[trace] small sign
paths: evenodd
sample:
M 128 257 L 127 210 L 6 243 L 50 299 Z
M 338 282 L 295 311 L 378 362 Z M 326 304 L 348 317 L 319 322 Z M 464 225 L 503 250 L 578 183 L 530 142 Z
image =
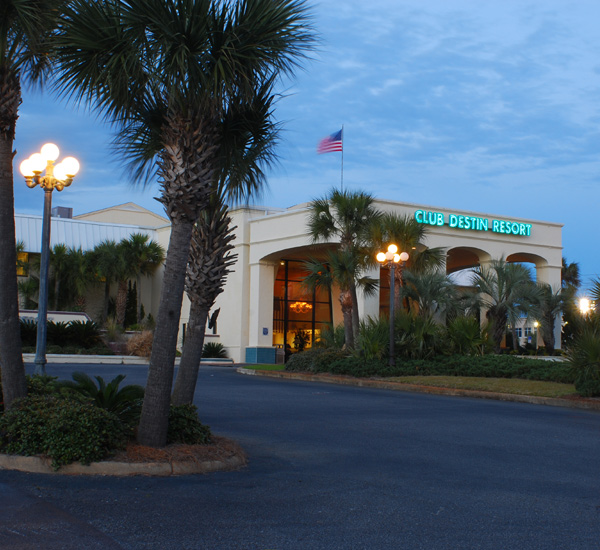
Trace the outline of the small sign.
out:
M 269 332 L 268 328 L 267 327 L 263 327 L 263 330 L 262 328 L 263 335 L 267 336 Z

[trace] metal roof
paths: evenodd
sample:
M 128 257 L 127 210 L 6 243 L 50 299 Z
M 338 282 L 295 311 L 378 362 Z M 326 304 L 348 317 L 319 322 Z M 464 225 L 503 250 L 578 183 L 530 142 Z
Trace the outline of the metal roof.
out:
M 147 234 L 152 240 L 157 240 L 155 230 L 151 228 L 132 225 L 106 223 L 51 217 L 51 233 L 50 246 L 53 247 L 57 244 L 62 244 L 76 249 L 80 248 L 85 251 L 90 250 L 103 241 L 108 240 L 120 241 L 135 233 Z M 42 216 L 15 214 L 16 240 L 24 242 L 26 252 L 35 253 L 41 253 Z

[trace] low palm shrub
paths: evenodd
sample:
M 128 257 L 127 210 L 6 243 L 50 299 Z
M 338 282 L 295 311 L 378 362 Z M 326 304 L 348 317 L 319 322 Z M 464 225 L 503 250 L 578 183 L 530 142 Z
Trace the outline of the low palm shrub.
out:
M 227 351 L 225 347 L 222 343 L 216 342 L 208 342 L 203 345 L 202 358 L 227 358 L 228 356 Z
M 94 322 L 89 320 L 85 321 L 73 320 L 68 323 L 67 330 L 68 342 L 73 345 L 79 346 L 88 349 L 98 346 L 101 342 L 101 338 L 100 327 Z
M 85 373 L 77 372 L 72 374 L 73 381 L 65 381 L 61 383 L 62 387 L 70 389 L 92 400 L 95 405 L 114 414 L 127 426 L 132 426 L 139 420 L 144 392 L 144 387 L 137 385 L 126 385 L 120 388 L 120 384 L 127 376 L 120 374 L 107 384 L 101 376 L 95 376 L 95 381 Z

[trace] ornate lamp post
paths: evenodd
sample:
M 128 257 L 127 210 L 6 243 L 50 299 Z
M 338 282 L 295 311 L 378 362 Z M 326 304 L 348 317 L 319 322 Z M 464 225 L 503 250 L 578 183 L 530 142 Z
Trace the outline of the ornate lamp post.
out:
M 391 269 L 390 286 L 390 314 L 389 319 L 390 323 L 389 348 L 389 364 L 391 368 L 395 365 L 394 348 L 394 324 L 395 314 L 394 310 L 395 302 L 395 268 L 396 264 L 400 263 L 400 270 L 404 266 L 410 255 L 406 252 L 398 253 L 398 247 L 394 244 L 390 244 L 388 248 L 387 252 L 379 252 L 376 256 L 377 261 L 382 265 L 386 265 Z
M 48 290 L 49 258 L 51 218 L 52 190 L 61 191 L 72 183 L 74 177 L 79 170 L 79 163 L 74 157 L 67 157 L 60 163 L 55 166 L 54 163 L 59 155 L 59 148 L 50 142 L 42 147 L 41 152 L 32 155 L 20 164 L 20 170 L 29 188 L 33 188 L 38 185 L 44 190 L 45 194 L 42 229 L 40 276 L 40 284 L 38 305 L 37 336 L 35 364 L 35 374 L 45 374 L 46 356 L 47 324 Z

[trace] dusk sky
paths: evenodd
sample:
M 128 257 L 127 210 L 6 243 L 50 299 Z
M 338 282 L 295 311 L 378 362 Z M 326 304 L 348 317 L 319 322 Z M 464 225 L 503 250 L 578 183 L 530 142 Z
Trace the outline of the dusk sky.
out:
M 485 2 L 478 0 L 324 0 L 318 4 L 309 0 L 320 41 L 319 49 L 291 81 L 284 82 L 275 116 L 284 124 L 278 164 L 268 175 L 269 188 L 255 204 L 284 208 L 322 196 L 340 183 L 341 153 L 315 154 L 318 140 L 344 127 L 343 179 L 346 189 L 370 191 L 377 198 L 563 223 L 563 256 L 579 263 L 585 284 L 600 275 L 597 217 L 600 213 L 600 35 L 596 26 L 600 16 L 600 3 L 596 0 L 552 0 Z M 84 110 L 57 101 L 48 91 L 24 92 L 17 129 L 15 169 L 15 208 L 18 213 L 42 214 L 43 194 L 39 188 L 28 190 L 18 172 L 19 163 L 50 140 L 61 148 L 61 156 L 76 156 L 81 162 L 81 171 L 70 188 L 53 195 L 53 204 L 72 207 L 75 215 L 131 201 L 162 214 L 162 206 L 152 198 L 158 195 L 158 182 L 150 182 L 145 189 L 131 186 L 117 153 L 111 149 L 113 131 Z

